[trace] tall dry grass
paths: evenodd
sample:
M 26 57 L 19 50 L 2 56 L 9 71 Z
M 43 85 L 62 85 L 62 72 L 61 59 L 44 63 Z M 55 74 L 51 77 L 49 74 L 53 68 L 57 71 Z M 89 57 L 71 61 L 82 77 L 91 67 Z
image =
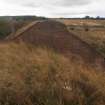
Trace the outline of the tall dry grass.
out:
M 63 55 L 55 53 L 55 52 L 47 48 L 37 48 L 31 45 L 27 45 L 23 43 L 19 44 L 9 43 L 7 44 L 0 44 L 0 104 L 3 105 L 105 105 L 105 76 L 104 72 L 94 70 L 93 68 L 82 65 L 82 61 L 73 62 L 72 60 L 64 57 Z

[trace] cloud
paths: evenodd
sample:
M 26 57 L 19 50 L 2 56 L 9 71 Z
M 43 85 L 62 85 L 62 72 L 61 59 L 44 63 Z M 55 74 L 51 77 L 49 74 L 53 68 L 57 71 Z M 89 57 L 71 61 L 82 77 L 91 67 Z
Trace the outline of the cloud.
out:
M 57 4 L 60 6 L 79 6 L 88 4 L 92 1 L 88 0 L 57 0 L 56 3 Z
M 82 16 L 82 17 L 86 15 L 95 16 L 99 15 L 104 16 L 105 16 L 105 0 L 0 0 L 0 15 L 8 14 L 13 15 L 20 15 L 18 14 L 23 15 L 21 14 L 26 15 L 24 14 L 29 15 L 38 15 L 52 17 L 73 17 L 73 16 L 77 17 Z
M 33 7 L 41 5 L 39 6 L 45 6 L 49 5 L 56 6 L 70 6 L 81 5 L 85 5 L 89 3 L 90 3 L 91 0 L 4 0 L 5 2 L 17 4 L 22 5 Z

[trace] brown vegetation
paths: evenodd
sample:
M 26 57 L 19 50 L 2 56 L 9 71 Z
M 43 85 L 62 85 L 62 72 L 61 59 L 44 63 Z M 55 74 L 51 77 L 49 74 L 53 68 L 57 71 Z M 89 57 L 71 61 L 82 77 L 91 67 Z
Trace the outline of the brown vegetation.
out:
M 1 105 L 7 105 L 5 104 L 12 105 L 105 105 L 105 74 L 101 71 L 96 71 L 92 68 L 89 65 L 88 67 L 84 66 L 82 60 L 78 63 L 78 61 L 72 61 L 72 59 L 69 59 L 60 54 L 58 54 L 51 50 L 46 48 L 37 48 L 31 45 L 25 44 L 23 43 L 19 44 L 9 43 L 7 44 L 0 44 L 0 97 L 0 101 Z
M 86 26 L 82 25 L 84 26 L 68 26 L 68 30 L 74 34 L 82 40 L 89 44 L 91 46 L 95 48 L 93 49 L 95 49 L 105 57 L 105 29 L 104 25 L 102 26 L 97 27 L 93 26 Z M 71 28 L 71 27 L 75 29 L 73 31 Z
M 63 23 L 68 26 L 69 25 L 76 25 L 74 26 L 80 25 L 84 25 L 85 24 L 91 26 L 96 26 L 105 25 L 105 20 L 101 20 L 100 18 L 100 20 L 94 19 L 57 19 L 57 21 L 59 21 Z
M 6 43 L 0 43 L 0 100 L 0 104 L 3 105 L 105 105 L 105 72 L 101 70 L 105 70 L 105 64 L 103 56 L 102 56 L 88 44 L 83 41 L 74 34 L 71 34 L 76 30 L 71 28 L 72 33 L 67 30 L 66 26 L 61 23 L 53 21 L 44 21 L 42 22 L 33 22 L 27 26 L 17 31 L 15 35 L 12 35 L 6 39 Z M 86 34 L 91 30 L 86 31 L 84 30 Z M 8 38 L 8 43 L 7 41 Z

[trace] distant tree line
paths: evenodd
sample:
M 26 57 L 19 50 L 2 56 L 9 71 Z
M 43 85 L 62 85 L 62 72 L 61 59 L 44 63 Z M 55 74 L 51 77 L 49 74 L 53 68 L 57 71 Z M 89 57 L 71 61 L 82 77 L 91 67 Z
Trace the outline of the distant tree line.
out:
M 105 17 L 95 16 L 97 17 L 86 16 L 82 19 L 105 19 Z
M 86 15 L 88 16 L 82 17 L 74 18 L 76 17 L 72 18 L 65 18 L 68 19 L 94 19 L 105 20 L 105 17 L 95 16 L 97 17 L 93 17 Z M 62 17 L 61 17 L 60 19 L 66 19 Z
M 43 17 L 31 16 L 0 16 L 0 20 L 10 20 L 10 18 L 17 21 L 28 21 L 26 20 L 30 21 L 39 20 L 44 20 L 48 18 Z

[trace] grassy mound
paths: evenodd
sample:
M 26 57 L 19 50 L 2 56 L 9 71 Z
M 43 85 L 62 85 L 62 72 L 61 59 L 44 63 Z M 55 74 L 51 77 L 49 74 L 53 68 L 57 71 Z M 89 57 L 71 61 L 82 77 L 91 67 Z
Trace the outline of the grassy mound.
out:
M 79 61 L 75 62 L 71 59 L 66 58 L 62 55 L 58 54 L 51 50 L 46 48 L 36 48 L 30 45 L 26 45 L 22 43 L 20 44 L 9 43 L 7 44 L 1 44 L 0 47 L 0 100 L 0 104 L 3 105 L 56 105 L 105 105 L 105 79 L 104 75 L 105 75 L 102 71 L 96 71 L 89 67 L 84 67 L 82 63 L 82 61 L 78 63 L 78 62 Z

